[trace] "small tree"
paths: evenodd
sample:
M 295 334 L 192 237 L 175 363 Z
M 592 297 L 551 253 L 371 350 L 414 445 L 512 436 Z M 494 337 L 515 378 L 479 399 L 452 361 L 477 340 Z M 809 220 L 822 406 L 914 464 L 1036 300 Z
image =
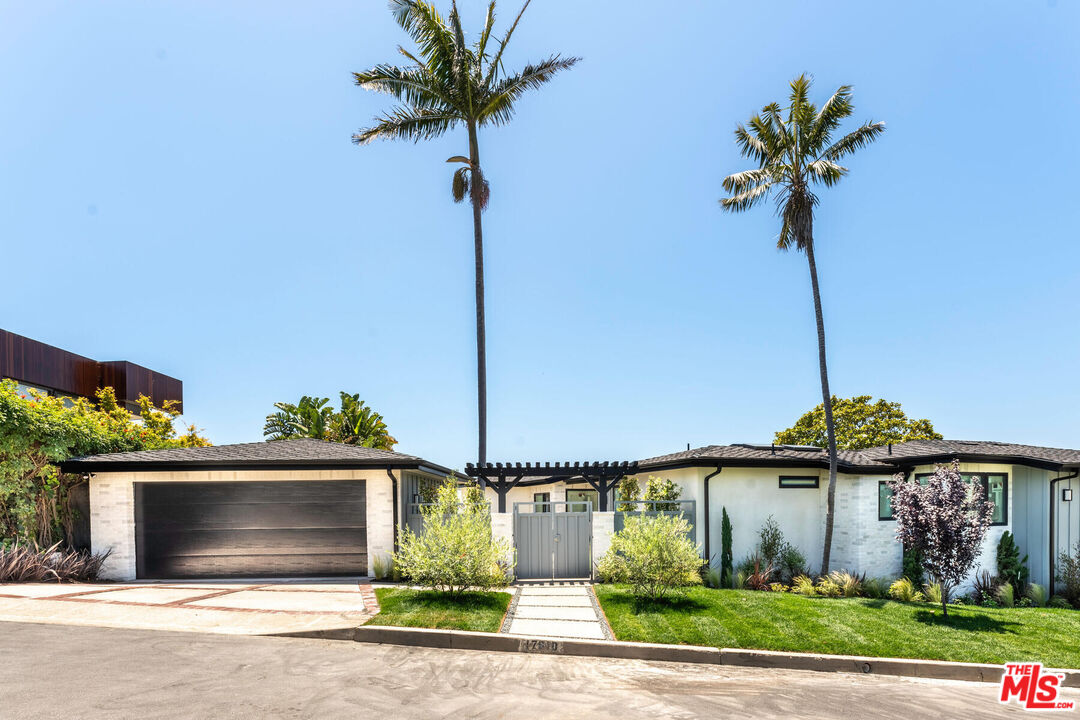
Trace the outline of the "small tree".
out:
M 394 556 L 395 566 L 406 580 L 439 591 L 459 596 L 468 589 L 487 590 L 505 585 L 510 571 L 506 561 L 510 551 L 510 544 L 505 538 L 493 539 L 491 531 L 491 517 L 487 504 L 477 498 L 475 492 L 466 491 L 466 501 L 459 501 L 456 480 L 449 478 L 438 490 L 434 505 L 422 507 L 424 518 L 423 530 L 418 534 L 403 527 L 399 551 Z
M 1072 550 L 1072 554 L 1066 551 L 1059 554 L 1055 576 L 1055 580 L 1060 583 L 1057 589 L 1064 598 L 1075 607 L 1080 608 L 1080 540 Z
M 640 487 L 636 478 L 632 477 L 624 477 L 619 483 L 617 487 L 617 494 L 618 502 L 616 508 L 618 512 L 634 512 L 637 508 L 636 501 L 640 499 Z
M 721 573 L 722 585 L 725 587 L 733 587 L 733 564 L 732 541 L 732 525 L 725 506 L 722 510 L 721 543 Z
M 983 499 L 977 477 L 970 483 L 964 481 L 959 471 L 959 463 L 955 460 L 951 466 L 939 465 L 926 484 L 905 481 L 903 474 L 898 474 L 890 484 L 893 492 L 892 506 L 896 524 L 896 537 L 904 546 L 921 553 L 923 565 L 941 586 L 943 616 L 947 617 L 947 606 L 952 589 L 966 577 L 976 562 L 982 541 L 992 521 L 993 504 Z
M 1012 533 L 1006 530 L 1002 535 L 998 543 L 996 560 L 998 577 L 1003 581 L 1010 584 L 1015 599 L 1023 596 L 1028 583 L 1029 571 L 1026 565 L 1029 557 L 1025 554 L 1021 560 L 1019 548 Z
M 658 501 L 653 505 L 646 506 L 644 510 L 657 512 L 678 511 L 680 507 L 677 501 L 681 495 L 681 488 L 671 480 L 658 477 L 650 476 L 647 481 L 644 493 L 643 499 L 647 501 Z
M 697 547 L 689 538 L 689 523 L 680 516 L 655 516 L 633 515 L 627 518 L 625 528 L 612 536 L 612 543 L 608 551 L 598 564 L 598 574 L 607 582 L 628 583 L 634 595 L 640 599 L 659 600 L 688 586 L 701 584 L 700 570 L 702 563 Z

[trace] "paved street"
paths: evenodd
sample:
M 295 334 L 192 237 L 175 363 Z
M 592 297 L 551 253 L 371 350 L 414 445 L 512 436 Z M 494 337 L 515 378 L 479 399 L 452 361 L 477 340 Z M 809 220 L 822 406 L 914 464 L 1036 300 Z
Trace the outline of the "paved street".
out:
M 0 624 L 0 717 L 6 718 L 326 718 L 347 717 L 440 718 L 568 718 L 821 717 L 1018 717 L 1023 711 L 997 704 L 993 685 L 631 661 L 374 646 L 345 642 L 10 623 Z

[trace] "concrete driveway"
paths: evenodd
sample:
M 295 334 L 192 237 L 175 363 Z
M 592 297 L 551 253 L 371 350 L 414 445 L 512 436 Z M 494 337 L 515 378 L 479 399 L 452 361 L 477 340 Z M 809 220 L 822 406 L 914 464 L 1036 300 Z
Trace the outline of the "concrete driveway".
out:
M 16 624 L 6 624 L 0 633 L 0 716 L 16 718 L 360 718 L 586 718 L 632 720 L 639 718 L 967 718 L 1022 717 L 1025 713 L 1016 706 L 999 705 L 996 685 L 821 673 L 575 657 L 414 648 L 332 641 Z M 1080 699 L 1080 692 L 1069 690 L 1062 699 Z
M 235 634 L 264 634 L 358 626 L 368 619 L 379 609 L 369 585 L 355 582 L 304 583 L 279 581 L 250 583 L 34 584 L 0 584 L 0 621 Z

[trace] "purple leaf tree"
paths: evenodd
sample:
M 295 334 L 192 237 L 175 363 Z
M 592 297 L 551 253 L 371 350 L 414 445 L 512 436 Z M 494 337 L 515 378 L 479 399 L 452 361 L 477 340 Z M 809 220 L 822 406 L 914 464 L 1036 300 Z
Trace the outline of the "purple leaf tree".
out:
M 947 607 L 951 592 L 968 574 L 976 562 L 983 539 L 992 521 L 993 503 L 984 499 L 978 477 L 966 483 L 959 472 L 959 463 L 955 461 L 950 465 L 939 465 L 925 484 L 907 481 L 903 474 L 896 475 L 890 485 L 893 492 L 892 507 L 896 525 L 896 537 L 905 547 L 920 550 L 925 568 L 941 586 L 943 616 L 947 616 Z

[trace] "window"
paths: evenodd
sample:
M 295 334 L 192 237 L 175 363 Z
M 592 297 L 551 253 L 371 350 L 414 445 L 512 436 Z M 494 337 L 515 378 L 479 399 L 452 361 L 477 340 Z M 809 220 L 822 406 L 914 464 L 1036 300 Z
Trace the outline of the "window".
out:
M 889 485 L 889 481 L 879 481 L 878 504 L 878 512 L 879 520 L 884 521 L 889 521 L 893 520 L 892 500 L 893 492 Z
M 975 478 L 979 479 L 984 498 L 992 502 L 994 506 L 991 525 L 1006 525 L 1008 521 L 1008 475 L 1004 473 L 968 473 L 961 473 L 962 479 L 966 482 L 972 482 Z M 916 474 L 916 480 L 925 485 L 932 473 Z
M 779 488 L 819 488 L 819 477 L 815 476 L 779 476 Z
M 598 493 L 594 490 L 567 490 L 566 499 L 567 501 L 566 512 L 585 512 L 590 508 L 585 502 L 591 502 L 591 510 L 595 512 L 599 509 L 598 502 Z
M 550 492 L 545 492 L 543 493 L 534 493 L 533 498 L 534 507 L 533 508 L 533 512 L 547 513 L 551 512 L 550 499 Z

